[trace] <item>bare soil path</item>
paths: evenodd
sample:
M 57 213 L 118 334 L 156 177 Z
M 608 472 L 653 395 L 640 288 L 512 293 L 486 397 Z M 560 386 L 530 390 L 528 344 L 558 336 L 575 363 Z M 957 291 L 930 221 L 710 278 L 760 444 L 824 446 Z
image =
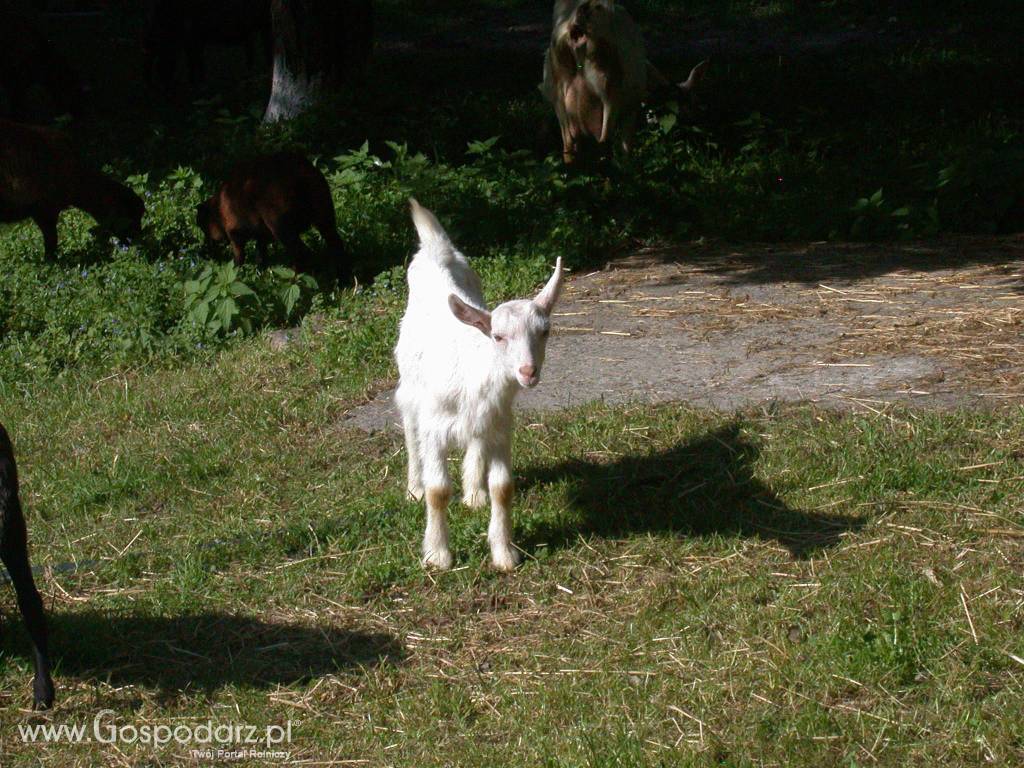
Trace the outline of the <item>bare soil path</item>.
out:
M 783 402 L 807 401 L 838 409 L 877 409 L 895 401 L 934 407 L 995 407 L 1024 403 L 1024 237 L 1005 238 L 958 238 L 934 243 L 853 245 L 822 243 L 781 246 L 741 246 L 703 244 L 643 251 L 610 262 L 604 270 L 572 276 L 559 306 L 541 386 L 519 397 L 518 408 L 537 411 L 566 408 L 590 402 L 679 401 L 726 410 Z M 397 423 L 389 389 L 346 415 L 350 424 L 372 431 Z

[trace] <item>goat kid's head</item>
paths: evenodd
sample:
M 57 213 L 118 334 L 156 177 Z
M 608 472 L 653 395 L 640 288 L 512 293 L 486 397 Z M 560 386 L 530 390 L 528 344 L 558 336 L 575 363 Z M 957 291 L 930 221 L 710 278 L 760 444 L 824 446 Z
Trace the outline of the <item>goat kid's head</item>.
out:
M 452 312 L 460 321 L 476 328 L 491 340 L 501 370 L 510 380 L 514 379 L 521 387 L 532 388 L 539 383 L 550 326 L 550 315 L 560 293 L 562 281 L 562 263 L 558 257 L 553 275 L 539 294 L 532 300 L 515 300 L 503 303 L 490 312 L 470 306 L 454 294 L 450 295 L 448 301 Z

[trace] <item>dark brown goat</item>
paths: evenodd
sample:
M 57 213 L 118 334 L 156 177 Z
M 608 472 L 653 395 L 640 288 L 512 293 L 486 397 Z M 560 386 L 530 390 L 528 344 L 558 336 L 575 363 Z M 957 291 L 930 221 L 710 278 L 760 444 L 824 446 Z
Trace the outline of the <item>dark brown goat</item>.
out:
M 245 261 L 245 245 L 255 239 L 264 255 L 267 243 L 275 239 L 283 245 L 296 269 L 306 272 L 316 271 L 334 276 L 345 283 L 352 277 L 349 259 L 337 229 L 334 207 L 327 181 L 308 159 L 296 153 L 282 152 L 235 164 L 217 193 L 197 207 L 197 223 L 208 239 L 217 242 L 230 241 L 237 265 Z M 301 241 L 301 233 L 314 226 L 327 244 L 323 257 L 318 263 L 309 248 Z
M 18 604 L 33 644 L 35 672 L 33 684 L 33 700 L 35 709 L 47 709 L 52 706 L 54 698 L 54 687 L 51 679 L 46 620 L 42 601 L 34 582 L 28 556 L 26 527 L 19 499 L 17 468 L 10 439 L 2 424 L 0 424 L 0 557 L 9 574 L 16 592 Z
M 0 222 L 11 222 L 30 218 L 41 228 L 47 257 L 54 258 L 57 250 L 57 223 L 60 212 L 68 207 L 77 207 L 89 213 L 102 228 L 124 239 L 140 234 L 144 205 L 142 199 L 127 187 L 111 179 L 81 160 L 64 135 L 53 130 L 0 120 Z

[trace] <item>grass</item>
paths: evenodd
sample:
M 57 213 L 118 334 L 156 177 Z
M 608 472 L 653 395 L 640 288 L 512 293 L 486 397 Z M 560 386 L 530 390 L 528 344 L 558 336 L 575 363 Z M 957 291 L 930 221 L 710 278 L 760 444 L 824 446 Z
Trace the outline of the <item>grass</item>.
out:
M 293 722 L 292 759 L 315 764 L 594 766 L 673 765 L 952 765 L 1023 762 L 1024 410 L 835 414 L 800 406 L 725 414 L 674 406 L 596 406 L 519 422 L 515 538 L 529 556 L 523 569 L 504 577 L 487 568 L 486 515 L 454 508 L 455 571 L 426 574 L 417 562 L 423 512 L 402 495 L 403 454 L 397 433 L 366 434 L 345 425 L 345 411 L 387 386 L 412 234 L 403 205 L 411 193 L 436 209 L 482 275 L 491 300 L 528 293 L 560 254 L 580 272 L 623 246 L 690 239 L 897 238 L 1011 228 L 1019 223 L 1021 54 L 1000 35 L 977 36 L 977 3 L 959 33 L 916 36 L 826 55 L 724 51 L 696 114 L 655 109 L 635 159 L 608 172 L 567 174 L 558 165 L 536 89 L 540 59 L 534 50 L 496 50 L 483 68 L 457 45 L 384 56 L 364 90 L 342 96 L 287 128 L 258 128 L 261 86 L 228 60 L 202 99 L 152 107 L 131 88 L 133 31 L 126 26 L 87 68 L 103 83 L 104 61 L 122 61 L 91 116 L 73 126 L 89 154 L 149 196 L 145 239 L 128 250 L 92 237 L 89 218 L 73 212 L 62 219 L 63 256 L 47 265 L 30 224 L 0 227 L 0 412 L 19 449 L 32 550 L 51 619 L 59 704 L 48 716 L 26 712 L 31 664 L 11 589 L 0 590 L 0 765 L 174 764 L 189 760 L 186 747 L 22 743 L 19 724 L 86 723 L 105 708 L 120 725 Z M 344 236 L 359 259 L 362 288 L 306 287 L 293 311 L 279 297 L 293 279 L 250 264 L 233 276 L 255 290 L 227 332 L 194 323 L 188 284 L 226 258 L 202 249 L 190 212 L 235 156 L 275 146 L 296 146 L 315 156 L 329 178 Z M 697 23 L 758 30 L 761 23 L 830 31 L 889 18 L 883 4 L 815 3 L 810 19 L 795 20 L 790 3 L 700 3 L 692 7 Z M 456 40 L 493 10 L 479 16 L 410 19 L 407 29 Z M 274 352 L 264 341 L 269 329 L 298 323 L 303 342 Z M 669 5 L 652 0 L 638 8 L 653 39 Z M 401 37 L 402 4 L 382 3 L 382 19 Z M 693 58 L 673 48 L 658 64 L 682 73 Z M 929 23 L 942 29 L 963 6 L 946 2 Z M 929 29 L 919 3 L 907 3 L 901 18 Z M 1004 31 L 1019 24 L 1016 8 L 986 3 L 1005 9 Z
M 487 568 L 486 515 L 455 509 L 452 529 L 458 568 L 449 574 L 423 573 L 416 558 L 422 511 L 402 497 L 403 458 L 397 433 L 367 435 L 345 427 L 342 415 L 361 387 L 344 373 L 330 380 L 316 365 L 318 338 L 299 350 L 274 353 L 250 343 L 208 364 L 52 388 L 5 402 L 5 419 L 16 427 L 35 560 L 39 565 L 82 564 L 73 574 L 56 569 L 43 581 L 58 659 L 59 707 L 48 719 L 58 723 L 89 721 L 102 708 L 118 723 L 236 721 L 260 726 L 293 720 L 293 757 L 317 761 L 362 759 L 374 764 L 447 765 L 447 754 L 468 765 L 807 764 L 924 765 L 1024 759 L 1020 614 L 1024 522 L 1018 505 L 1024 473 L 1024 412 L 838 416 L 805 408 L 727 415 L 673 406 L 592 407 L 520 425 L 517 440 L 517 540 L 530 558 L 511 578 Z M 30 662 L 9 589 L 0 595 L 11 622 L 0 685 L 5 765 L 35 764 L 60 755 L 63 766 L 114 760 L 104 745 L 22 745 L 15 724 L 25 722 Z M 170 761 L 187 749 L 123 746 L 125 759 Z

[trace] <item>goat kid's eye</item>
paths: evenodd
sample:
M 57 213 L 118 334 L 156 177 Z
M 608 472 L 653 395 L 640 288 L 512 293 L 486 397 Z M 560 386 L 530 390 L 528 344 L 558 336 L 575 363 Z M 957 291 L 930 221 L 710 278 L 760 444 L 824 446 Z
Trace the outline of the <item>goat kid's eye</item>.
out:
M 496 334 L 493 336 L 493 340 L 497 343 L 502 343 L 505 341 L 505 337 L 501 335 Z

